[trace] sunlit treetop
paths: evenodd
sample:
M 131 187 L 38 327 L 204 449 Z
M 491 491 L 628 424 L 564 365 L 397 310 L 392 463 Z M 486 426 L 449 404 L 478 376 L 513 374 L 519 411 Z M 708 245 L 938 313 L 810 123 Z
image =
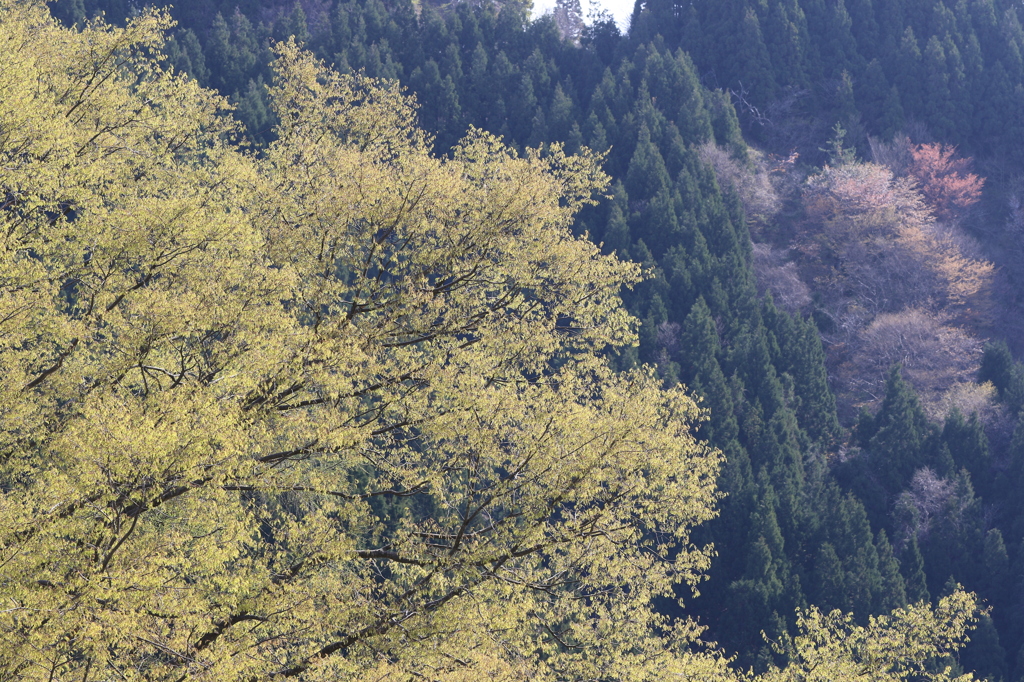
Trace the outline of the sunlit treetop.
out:
M 698 408 L 680 391 L 664 392 L 648 371 L 614 377 L 595 353 L 608 345 L 634 342 L 634 330 L 616 295 L 639 274 L 568 231 L 574 213 L 607 182 L 592 155 L 566 156 L 557 147 L 519 157 L 494 138 L 473 130 L 449 160 L 432 157 L 410 104 L 393 85 L 333 74 L 291 45 L 280 45 L 273 99 L 281 122 L 278 139 L 259 160 L 232 145 L 233 126 L 222 100 L 158 66 L 164 15 L 147 13 L 122 30 L 94 24 L 79 33 L 59 28 L 36 3 L 2 4 L 0 186 L 4 190 L 0 326 L 3 495 L 1 665 L 7 677 L 249 678 L 277 675 L 314 679 L 403 672 L 467 679 L 649 674 L 683 662 L 681 646 L 698 632 L 685 624 L 663 641 L 653 631 L 666 625 L 649 604 L 679 583 L 694 584 L 708 565 L 708 552 L 689 545 L 688 529 L 712 514 L 718 456 L 690 436 Z

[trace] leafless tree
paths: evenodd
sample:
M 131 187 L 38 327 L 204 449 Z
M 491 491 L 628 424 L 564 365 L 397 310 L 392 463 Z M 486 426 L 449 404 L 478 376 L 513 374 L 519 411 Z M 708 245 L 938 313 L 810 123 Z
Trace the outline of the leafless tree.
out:
M 811 303 L 810 289 L 801 279 L 796 263 L 788 259 L 788 252 L 775 250 L 768 244 L 754 243 L 753 248 L 753 267 L 760 293 L 771 292 L 776 304 L 790 313 L 805 310 Z
M 906 176 L 913 161 L 911 151 L 913 144 L 909 137 L 902 132 L 893 137 L 892 141 L 886 142 L 874 136 L 867 136 L 873 162 L 887 167 L 898 177 Z
M 781 200 L 772 182 L 771 175 L 772 168 L 764 155 L 755 150 L 750 150 L 748 164 L 735 159 L 729 151 L 709 141 L 698 149 L 701 160 L 710 165 L 713 169 L 720 185 L 730 187 L 738 194 L 748 221 L 755 232 L 773 218 L 781 209 Z
M 943 411 L 943 405 L 953 406 L 953 401 L 959 399 L 967 407 L 970 403 L 968 392 L 963 390 L 958 394 L 949 394 L 950 386 L 969 383 L 980 357 L 982 342 L 962 329 L 947 325 L 937 314 L 921 309 L 912 308 L 896 313 L 884 313 L 877 316 L 853 342 L 852 359 L 844 369 L 845 385 L 862 393 L 865 399 L 881 395 L 888 369 L 895 363 L 902 364 L 905 378 L 914 386 L 927 410 L 936 414 Z
M 939 476 L 930 468 L 926 467 L 915 472 L 908 490 L 904 491 L 897 500 L 895 517 L 899 519 L 900 533 L 904 541 L 915 533 L 920 541 L 927 537 L 934 521 L 949 503 L 955 492 L 954 482 Z

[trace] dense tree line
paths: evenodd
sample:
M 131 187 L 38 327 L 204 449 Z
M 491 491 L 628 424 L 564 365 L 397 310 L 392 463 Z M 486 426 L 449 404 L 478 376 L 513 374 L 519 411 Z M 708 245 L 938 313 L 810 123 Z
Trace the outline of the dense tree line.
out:
M 739 122 L 760 142 L 815 159 L 837 120 L 866 146 L 866 133 L 887 137 L 917 121 L 937 139 L 1018 163 L 1019 48 L 1024 42 L 1014 8 L 985 3 L 842 3 L 648 2 L 638 6 L 629 35 L 622 35 L 610 20 L 597 20 L 575 44 L 563 40 L 551 20 L 530 21 L 522 5 L 458 3 L 449 7 L 377 0 L 289 4 L 253 1 L 194 3 L 174 11 L 179 24 L 164 50 L 168 63 L 229 97 L 258 151 L 275 139 L 277 117 L 270 99 L 272 44 L 293 35 L 339 71 L 398 81 L 418 98 L 418 117 L 438 153 L 448 153 L 471 125 L 492 132 L 520 151 L 560 140 L 571 153 L 585 146 L 606 155 L 603 168 L 612 177 L 607 200 L 581 210 L 574 227 L 610 252 L 642 264 L 649 277 L 621 294 L 627 307 L 640 321 L 638 347 L 611 351 L 610 360 L 619 371 L 654 362 L 664 385 L 686 384 L 710 410 L 710 420 L 697 430 L 727 456 L 718 484 L 726 494 L 719 517 L 695 530 L 696 542 L 713 542 L 718 554 L 701 593 L 686 609 L 711 627 L 708 636 L 759 670 L 787 658 L 767 645 L 761 632 L 776 640 L 795 627 L 794 612 L 810 604 L 852 611 L 861 625 L 872 615 L 949 593 L 953 578 L 996 605 L 959 663 L 995 679 L 1024 679 L 1018 656 L 1024 636 L 1012 605 L 1024 603 L 1023 530 L 1014 491 L 1023 436 L 1008 436 L 1020 405 L 1012 356 L 997 347 L 986 352 L 984 368 L 1007 412 L 1000 421 L 955 412 L 938 423 L 928 417 L 898 370 L 884 380 L 884 397 L 860 418 L 850 439 L 840 426 L 820 335 L 835 323 L 820 299 L 795 307 L 759 293 L 749 227 L 759 218 L 747 195 L 721 173 L 727 165 L 745 177 L 766 160 L 744 143 Z M 54 11 L 67 24 L 80 24 L 100 9 L 117 22 L 138 11 L 133 5 L 103 0 L 61 0 Z M 780 231 L 783 218 L 766 217 Z
M 700 70 L 720 86 L 742 91 L 749 104 L 763 114 L 764 134 L 812 148 L 836 120 L 863 135 L 867 133 L 888 138 L 912 122 L 924 125 L 934 137 L 988 156 L 1000 155 L 1018 165 L 1024 160 L 1021 131 L 1024 64 L 1020 55 L 1024 37 L 1017 4 L 1000 0 L 953 2 L 925 0 L 825 2 L 821 0 L 774 0 L 762 3 L 734 0 L 728 2 L 653 0 L 638 4 L 633 19 L 633 39 L 643 41 L 660 34 L 669 46 L 681 46 L 696 57 Z

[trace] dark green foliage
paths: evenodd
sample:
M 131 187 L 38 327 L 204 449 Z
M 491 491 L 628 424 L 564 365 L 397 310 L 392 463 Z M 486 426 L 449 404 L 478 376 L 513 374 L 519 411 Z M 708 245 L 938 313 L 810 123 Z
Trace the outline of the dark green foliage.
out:
M 52 14 L 65 25 L 70 26 L 81 26 L 87 19 L 86 9 L 84 0 L 62 0 L 58 2 L 51 2 L 50 7 Z
M 1009 409 L 1015 413 L 1020 413 L 1024 408 L 1024 363 L 1014 363 L 1014 366 L 1005 393 L 1005 401 Z
M 208 83 L 210 79 L 210 73 L 206 66 L 206 60 L 200 44 L 195 32 L 190 29 L 184 29 L 169 38 L 165 49 L 169 63 L 179 72 L 186 73 L 201 83 Z
M 876 542 L 878 554 L 878 563 L 881 582 L 881 588 L 878 594 L 878 601 L 874 607 L 875 611 L 883 613 L 889 612 L 912 601 L 908 598 L 905 586 L 905 582 L 900 572 L 900 562 L 894 555 L 893 550 L 884 529 L 878 531 Z
M 982 558 L 983 573 L 979 588 L 981 596 L 990 604 L 994 606 L 997 617 L 1004 618 L 1009 615 L 1002 612 L 1008 607 L 1012 588 L 1009 559 L 1001 531 L 997 528 L 992 528 L 986 534 Z
M 1001 397 L 1005 396 L 1010 383 L 1015 362 L 1005 341 L 1000 341 L 987 343 L 984 348 L 978 378 L 980 382 L 991 382 L 997 389 Z
M 957 469 L 966 469 L 975 483 L 987 485 L 990 479 L 990 456 L 988 442 L 984 427 L 974 413 L 968 420 L 955 409 L 947 418 L 941 436 L 942 442 L 947 448 Z
M 851 606 L 847 597 L 846 575 L 838 556 L 833 546 L 826 542 L 821 545 L 814 561 L 813 585 L 817 597 L 816 604 L 824 610 L 840 609 L 844 611 L 849 611 Z
M 206 54 L 211 76 L 209 84 L 224 93 L 237 94 L 245 91 L 250 80 L 259 73 L 258 67 L 268 63 L 260 38 L 248 17 L 238 11 L 226 18 L 218 13 L 214 18 L 213 23 L 209 30 Z
M 286 40 L 290 37 L 294 37 L 296 41 L 302 44 L 308 44 L 310 40 L 310 35 L 307 17 L 300 2 L 296 2 L 288 14 L 282 14 L 275 23 L 273 29 L 273 35 L 276 40 Z
M 867 409 L 862 407 L 859 413 L 857 421 L 852 431 L 852 439 L 855 444 L 866 449 L 877 431 L 876 422 L 875 418 Z
M 983 557 L 984 536 L 981 500 L 976 497 L 968 472 L 963 470 L 947 482 L 949 493 L 931 521 L 929 532 L 921 547 L 929 580 L 929 588 L 934 593 L 939 592 L 941 575 L 952 576 L 958 581 L 973 587 L 979 585 L 982 566 L 979 560 Z
M 799 133 L 778 135 L 789 126 L 821 131 L 838 121 L 851 132 L 853 146 L 864 147 L 865 133 L 889 138 L 911 121 L 923 124 L 934 137 L 1019 164 L 1024 156 L 1024 138 L 1013 136 L 1020 130 L 1022 115 L 1016 91 L 1024 84 L 1023 34 L 1019 6 L 1002 0 L 973 2 L 902 0 L 849 0 L 840 3 L 821 0 L 726 0 L 650 0 L 638 5 L 633 17 L 632 39 L 646 43 L 660 33 L 669 47 L 681 46 L 690 52 L 702 73 L 711 74 L 714 84 L 742 95 L 752 134 L 781 143 L 798 141 L 801 153 L 822 160 L 816 153 L 821 138 L 814 142 Z M 767 111 L 773 112 L 769 121 L 760 117 Z
M 634 239 L 643 234 L 664 277 L 646 291 L 660 293 L 671 321 L 682 319 L 696 343 L 713 345 L 712 352 L 676 353 L 683 380 L 715 398 L 716 409 L 734 414 L 737 436 L 724 446 L 738 462 L 723 479 L 731 493 L 713 533 L 723 547 L 733 592 L 711 584 L 707 594 L 713 604 L 737 604 L 742 591 L 768 623 L 781 612 L 784 591 L 753 566 L 775 565 L 777 549 L 740 531 L 751 517 L 753 480 L 770 480 L 791 575 L 800 578 L 809 601 L 863 607 L 865 593 L 882 596 L 868 611 L 939 594 L 949 577 L 990 595 L 994 609 L 964 665 L 992 678 L 1010 679 L 1000 647 L 1024 654 L 1024 616 L 1003 614 L 1024 612 L 1024 577 L 1007 568 L 1009 557 L 1024 556 L 1024 428 L 1017 419 L 1024 405 L 1024 368 L 999 341 L 986 347 L 978 380 L 994 383 L 1007 416 L 951 413 L 932 425 L 897 368 L 890 376 L 881 408 L 861 415 L 852 432 L 850 451 L 831 467 L 844 488 L 857 496 L 874 532 L 874 560 L 852 512 L 839 513 L 841 497 L 829 497 L 826 485 L 813 484 L 791 454 L 828 443 L 838 432 L 814 327 L 764 304 L 752 308 L 733 278 L 720 275 L 741 256 L 730 240 L 743 241 L 741 222 L 730 213 L 728 193 L 720 198 L 733 230 L 716 221 L 708 193 L 692 170 L 684 179 L 672 162 L 656 121 L 624 105 L 620 89 L 608 87 L 593 107 L 605 128 L 646 125 L 681 199 L 671 211 L 668 191 L 630 198 L 629 227 Z M 634 47 L 663 40 L 667 49 L 686 48 L 705 82 L 724 89 L 703 97 L 717 142 L 727 145 L 739 130 L 732 118 L 738 110 L 748 133 L 784 154 L 796 147 L 806 161 L 844 163 L 855 153 L 866 159 L 868 134 L 887 139 L 908 128 L 924 142 L 930 137 L 959 146 L 963 153 L 985 155 L 990 168 L 1014 174 L 1024 161 L 1024 39 L 1019 6 L 1004 0 L 847 0 L 838 3 L 821 0 L 651 0 L 637 4 L 629 40 Z M 734 614 L 720 619 L 710 605 L 706 616 L 716 633 L 740 626 Z M 685 213 L 693 203 L 703 205 L 698 240 Z M 820 150 L 836 123 L 846 132 L 841 145 Z M 834 333 L 836 322 L 819 311 L 816 327 Z M 727 402 L 722 384 L 718 370 L 734 388 Z M 714 343 L 706 332 L 708 316 L 715 322 Z M 679 230 L 680 241 L 665 240 L 666 231 Z M 1024 662 L 1011 674 L 1024 680 Z M 738 108 L 717 106 L 732 100 Z
M 237 118 L 243 123 L 254 141 L 264 144 L 271 139 L 272 130 L 277 121 L 270 107 L 269 96 L 265 85 L 261 76 L 254 81 L 250 80 L 246 90 L 235 100 Z
M 960 654 L 960 663 L 965 671 L 974 671 L 976 679 L 994 682 L 1000 682 L 1006 679 L 1007 672 L 1006 655 L 1005 649 L 1001 646 L 999 634 L 991 616 L 987 614 L 981 614 L 976 630 L 972 633 L 970 641 Z
M 765 324 L 779 345 L 780 353 L 777 363 L 781 371 L 791 376 L 794 383 L 793 393 L 798 403 L 796 411 L 801 424 L 811 438 L 823 442 L 829 442 L 839 436 L 840 428 L 836 414 L 835 398 L 828 385 L 828 377 L 825 368 L 825 355 L 817 329 L 810 320 L 781 313 L 772 305 L 766 303 Z
M 913 390 L 904 380 L 900 369 L 897 365 L 890 372 L 881 408 L 875 418 L 873 435 L 867 443 L 874 469 L 883 487 L 891 493 L 898 491 L 908 482 L 911 475 L 923 462 L 923 450 L 929 427 L 928 422 Z
M 915 603 L 931 600 L 927 584 L 927 580 L 924 568 L 924 561 L 919 548 L 916 533 L 910 536 L 903 551 L 903 556 L 901 560 L 907 598 L 910 603 Z
M 1014 412 L 1020 412 L 1024 405 L 1024 363 L 1015 361 L 1012 356 L 1005 342 L 1001 341 L 987 343 L 985 347 L 979 372 L 979 381 L 991 381 L 998 391 L 1000 399 Z

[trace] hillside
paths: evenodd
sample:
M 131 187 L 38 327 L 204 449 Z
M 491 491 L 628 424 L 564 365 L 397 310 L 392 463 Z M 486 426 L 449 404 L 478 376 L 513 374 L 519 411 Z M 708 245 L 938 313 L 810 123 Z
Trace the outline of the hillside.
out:
M 852 0 L 845 4 L 798 0 L 639 3 L 626 35 L 604 16 L 567 41 L 549 17 L 530 22 L 527 6 L 514 2 L 433 4 L 375 0 L 279 2 L 212 2 L 176 6 L 163 63 L 230 98 L 255 159 L 273 158 L 281 130 L 272 94 L 274 46 L 292 36 L 336 70 L 398 83 L 417 99 L 416 119 L 433 153 L 456 159 L 455 146 L 473 128 L 497 135 L 520 155 L 561 143 L 568 154 L 593 149 L 610 179 L 597 205 L 580 204 L 571 232 L 644 269 L 642 282 L 616 275 L 610 282 L 640 326 L 634 347 L 593 339 L 588 347 L 620 374 L 650 364 L 662 389 L 682 386 L 708 410 L 708 421 L 689 427 L 725 455 L 717 481 L 719 514 L 692 527 L 692 547 L 714 546 L 715 554 L 696 598 L 680 586 L 685 605 L 660 593 L 655 617 L 695 618 L 738 665 L 761 673 L 798 660 L 794 652 L 768 645 L 798 631 L 796 612 L 809 606 L 852 612 L 855 625 L 909 604 L 939 601 L 961 584 L 991 605 L 958 658 L 932 658 L 927 664 L 1007 682 L 1024 680 L 1024 425 L 1023 302 L 1024 276 L 1019 195 L 1024 189 L 1024 34 L 1015 4 L 980 1 L 947 5 L 938 0 Z M 99 11 L 116 25 L 141 11 L 131 3 L 102 0 L 60 0 L 52 11 L 67 26 L 81 26 Z

